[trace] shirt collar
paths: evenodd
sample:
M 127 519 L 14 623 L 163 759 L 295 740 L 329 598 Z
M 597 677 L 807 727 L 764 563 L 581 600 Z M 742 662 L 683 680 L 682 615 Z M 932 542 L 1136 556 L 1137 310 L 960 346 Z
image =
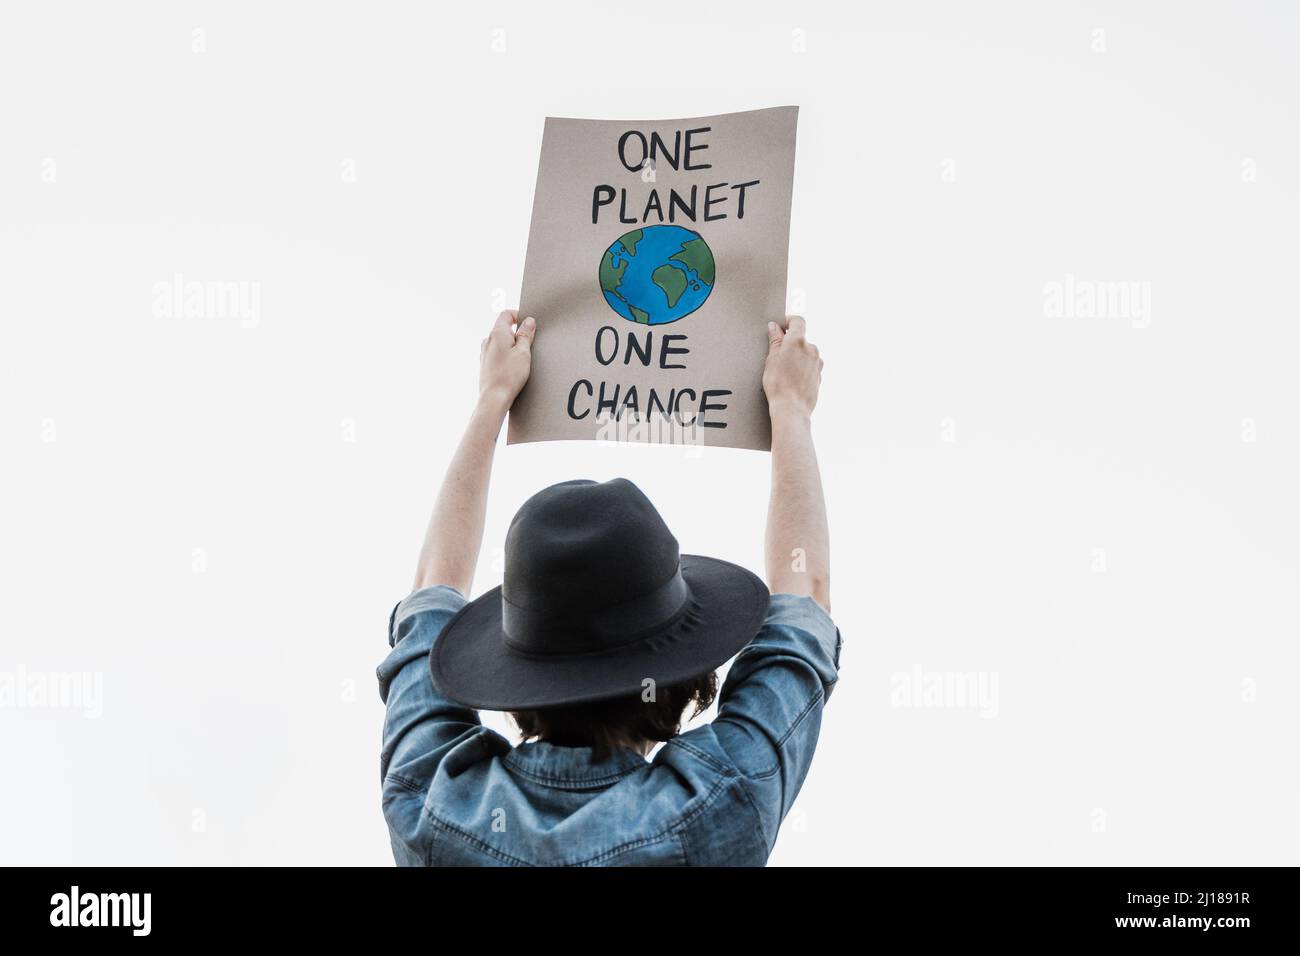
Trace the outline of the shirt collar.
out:
M 596 763 L 592 760 L 593 750 L 587 747 L 564 747 L 541 741 L 518 744 L 505 758 L 505 762 L 513 771 L 547 785 L 561 789 L 587 789 L 611 785 L 636 770 L 649 766 L 644 757 L 630 750 L 620 749 L 602 762 Z

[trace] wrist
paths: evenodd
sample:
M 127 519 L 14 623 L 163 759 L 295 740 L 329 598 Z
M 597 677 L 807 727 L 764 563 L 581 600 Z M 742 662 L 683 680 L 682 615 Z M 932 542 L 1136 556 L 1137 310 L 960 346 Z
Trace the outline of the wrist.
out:
M 792 399 L 777 399 L 769 401 L 769 411 L 770 417 L 774 423 L 778 422 L 794 424 L 810 424 L 812 409 L 805 403 Z
M 501 389 L 487 388 L 480 391 L 475 409 L 476 413 L 483 414 L 499 418 L 503 420 L 513 402 L 514 396 Z
M 467 434 L 481 434 L 494 440 L 500 433 L 511 403 L 499 395 L 485 393 L 480 393 L 479 398 L 471 414 L 467 428 Z

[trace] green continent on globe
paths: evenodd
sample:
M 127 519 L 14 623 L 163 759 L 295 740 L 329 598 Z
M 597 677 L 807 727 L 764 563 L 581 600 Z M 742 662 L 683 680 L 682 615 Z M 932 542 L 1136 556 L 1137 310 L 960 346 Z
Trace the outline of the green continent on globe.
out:
M 638 323 L 645 324 L 649 324 L 650 317 L 649 314 L 634 306 L 629 305 L 629 309 Z
M 620 241 L 630 257 L 635 255 L 636 246 L 643 237 L 643 230 L 639 229 L 630 232 L 621 237 Z
M 599 279 L 602 290 L 616 295 L 618 287 L 622 280 L 628 264 L 626 259 L 621 260 L 616 267 L 611 250 L 607 251 L 602 259 L 599 270 Z
M 715 263 L 710 249 L 702 239 L 697 237 L 683 244 L 682 251 L 675 254 L 671 258 L 680 261 L 690 269 L 695 270 L 701 280 L 707 284 L 712 285 L 715 279 Z
M 654 270 L 651 277 L 653 282 L 665 292 L 669 309 L 675 306 L 687 287 L 687 279 L 685 273 L 679 268 L 665 263 Z

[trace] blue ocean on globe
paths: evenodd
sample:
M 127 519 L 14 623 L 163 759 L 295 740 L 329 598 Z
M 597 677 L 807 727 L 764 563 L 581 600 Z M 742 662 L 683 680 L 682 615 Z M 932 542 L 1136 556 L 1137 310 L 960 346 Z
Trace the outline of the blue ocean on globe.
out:
M 602 293 L 612 309 L 625 319 L 642 324 L 657 325 L 674 322 L 700 308 L 711 293 L 715 279 L 715 264 L 711 250 L 697 232 L 676 225 L 662 224 L 644 227 L 626 233 L 613 243 L 603 255 L 599 269 L 599 277 Z

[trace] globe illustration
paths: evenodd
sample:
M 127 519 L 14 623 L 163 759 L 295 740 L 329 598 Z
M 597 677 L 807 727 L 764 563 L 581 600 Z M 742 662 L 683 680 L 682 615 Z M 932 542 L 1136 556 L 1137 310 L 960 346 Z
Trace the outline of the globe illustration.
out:
M 599 268 L 600 288 L 610 307 L 625 319 L 642 324 L 659 325 L 677 321 L 700 308 L 711 293 L 715 279 L 715 264 L 711 250 L 698 233 L 676 225 L 663 224 L 648 226 L 628 232 L 615 241 L 603 255 Z

